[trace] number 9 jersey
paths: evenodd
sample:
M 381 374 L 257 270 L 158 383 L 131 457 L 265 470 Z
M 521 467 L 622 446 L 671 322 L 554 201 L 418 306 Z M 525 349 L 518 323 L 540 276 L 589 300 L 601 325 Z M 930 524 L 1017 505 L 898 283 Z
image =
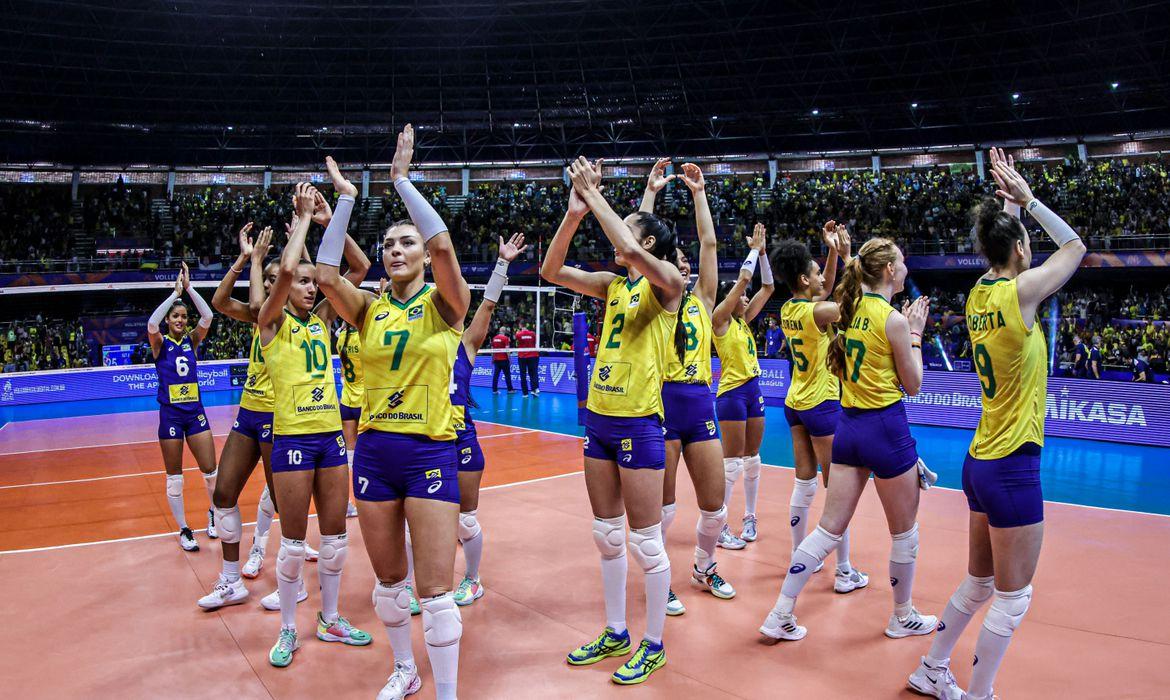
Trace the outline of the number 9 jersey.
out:
M 365 392 L 360 431 L 374 430 L 392 433 L 421 435 L 436 441 L 455 441 L 456 435 L 451 395 L 456 354 L 462 333 L 446 323 L 435 306 L 433 286 L 425 285 L 414 297 L 404 303 L 390 297 L 389 291 L 373 301 L 367 309 L 361 335 L 361 361 L 364 371 Z
M 319 317 L 311 312 L 307 320 L 301 320 L 286 310 L 283 323 L 275 336 L 262 350 L 275 393 L 275 406 L 273 420 L 274 435 L 305 435 L 340 431 L 342 427 L 329 346 L 329 330 Z

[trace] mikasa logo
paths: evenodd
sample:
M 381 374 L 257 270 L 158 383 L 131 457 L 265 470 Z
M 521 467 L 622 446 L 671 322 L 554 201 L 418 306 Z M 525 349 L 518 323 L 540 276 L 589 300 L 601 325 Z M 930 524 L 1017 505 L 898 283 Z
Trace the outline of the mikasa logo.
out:
M 1141 404 L 1128 404 L 1120 402 L 1080 401 L 1069 398 L 1069 388 L 1062 388 L 1059 400 L 1052 394 L 1047 395 L 1045 412 L 1046 418 L 1091 423 L 1103 423 L 1113 425 L 1137 426 L 1148 427 Z

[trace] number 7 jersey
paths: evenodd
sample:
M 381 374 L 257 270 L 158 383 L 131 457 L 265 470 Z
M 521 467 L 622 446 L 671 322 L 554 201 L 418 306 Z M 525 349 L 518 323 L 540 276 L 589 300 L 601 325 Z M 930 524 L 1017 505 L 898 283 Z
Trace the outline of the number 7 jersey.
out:
M 454 441 L 456 436 L 451 399 L 454 363 L 462 332 L 449 326 L 439 313 L 435 303 L 433 286 L 425 286 L 407 302 L 399 302 L 386 293 L 370 303 L 364 320 L 361 337 L 361 361 L 364 372 L 365 391 L 360 430 L 376 430 L 393 433 L 421 435 L 437 441 Z
M 262 350 L 275 393 L 275 406 L 273 420 L 274 435 L 305 435 L 339 431 L 342 427 L 329 345 L 329 330 L 319 317 L 311 312 L 306 320 L 299 319 L 285 309 L 283 323 L 274 337 Z
M 865 293 L 858 302 L 852 322 L 844 331 L 846 356 L 842 383 L 842 406 L 846 408 L 875 409 L 885 408 L 901 400 L 902 392 L 894 362 L 893 353 L 885 331 L 887 319 L 895 310 L 883 296 L 873 293 Z

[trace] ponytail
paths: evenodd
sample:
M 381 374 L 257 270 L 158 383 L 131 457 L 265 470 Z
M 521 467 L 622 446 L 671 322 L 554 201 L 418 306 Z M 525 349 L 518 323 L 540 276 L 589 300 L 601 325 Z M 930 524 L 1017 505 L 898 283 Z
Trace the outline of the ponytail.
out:
M 674 348 L 680 363 L 685 363 L 686 341 L 686 332 L 683 317 L 687 303 L 691 295 L 690 291 L 686 289 L 681 300 L 676 317 L 676 322 L 674 330 Z
M 840 377 L 844 376 L 846 355 L 845 340 L 845 332 L 851 325 L 857 312 L 857 308 L 863 295 L 862 287 L 863 283 L 873 287 L 880 283 L 886 266 L 896 261 L 898 252 L 896 244 L 888 238 L 874 238 L 867 241 L 860 249 L 857 255 L 846 264 L 842 277 L 834 293 L 834 299 L 839 308 L 840 316 L 837 325 L 838 332 L 833 339 L 827 355 L 827 365 L 831 372 Z

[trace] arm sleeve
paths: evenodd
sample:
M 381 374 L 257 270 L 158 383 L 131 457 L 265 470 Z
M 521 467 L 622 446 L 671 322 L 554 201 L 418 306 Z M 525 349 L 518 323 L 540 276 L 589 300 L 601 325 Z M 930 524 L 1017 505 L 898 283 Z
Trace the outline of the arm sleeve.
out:
M 210 307 L 197 291 L 192 284 L 187 290 L 191 297 L 193 304 L 200 315 L 200 319 L 198 325 L 204 328 L 210 328 L 214 317 L 214 313 Z
M 1053 241 L 1059 246 L 1063 246 L 1071 241 L 1079 239 L 1079 235 L 1060 217 L 1037 199 L 1033 199 L 1027 206 L 1028 213 L 1038 222 Z
M 504 287 L 507 283 L 508 262 L 501 258 L 497 262 L 485 289 L 484 299 L 496 303 L 498 303 Z
M 394 187 L 403 200 L 412 221 L 421 234 L 425 242 L 437 235 L 448 230 L 447 226 L 439 215 L 427 200 L 406 177 L 399 177 L 394 183 Z
M 166 299 L 157 307 L 149 318 L 147 327 L 149 333 L 159 333 L 161 323 L 173 304 L 179 297 L 178 293 L 172 292 L 170 296 Z
M 341 195 L 338 200 L 336 208 L 323 236 L 318 250 L 317 263 L 339 267 L 344 253 L 346 234 L 355 202 L 354 196 L 346 195 Z

